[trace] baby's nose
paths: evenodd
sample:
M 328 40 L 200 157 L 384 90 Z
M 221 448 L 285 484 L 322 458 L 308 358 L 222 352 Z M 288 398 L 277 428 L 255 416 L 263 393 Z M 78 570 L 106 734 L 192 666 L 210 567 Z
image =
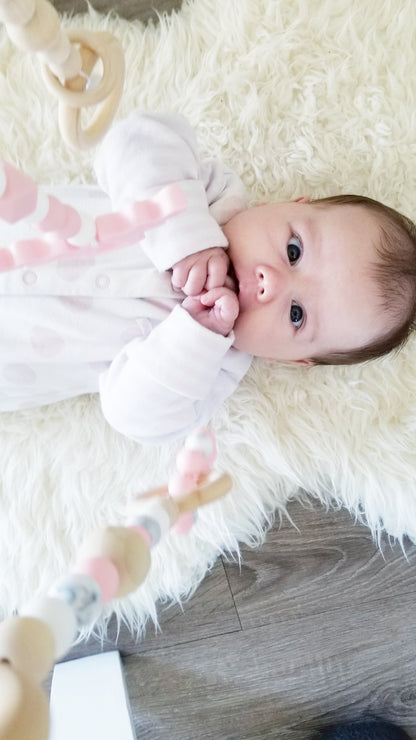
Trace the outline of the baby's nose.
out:
M 256 270 L 257 284 L 257 297 L 260 302 L 266 303 L 274 298 L 278 290 L 281 290 L 282 286 L 282 277 L 274 267 L 259 265 Z

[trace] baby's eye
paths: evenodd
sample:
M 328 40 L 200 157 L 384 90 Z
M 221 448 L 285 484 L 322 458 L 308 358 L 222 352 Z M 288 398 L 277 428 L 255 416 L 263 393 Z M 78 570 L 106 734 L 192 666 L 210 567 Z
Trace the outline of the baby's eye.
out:
M 287 245 L 287 253 L 290 264 L 293 265 L 298 261 L 302 254 L 302 244 L 300 240 L 296 235 L 292 235 Z
M 302 325 L 304 318 L 304 314 L 303 309 L 299 305 L 292 301 L 290 312 L 290 318 L 291 322 L 296 329 L 299 329 Z

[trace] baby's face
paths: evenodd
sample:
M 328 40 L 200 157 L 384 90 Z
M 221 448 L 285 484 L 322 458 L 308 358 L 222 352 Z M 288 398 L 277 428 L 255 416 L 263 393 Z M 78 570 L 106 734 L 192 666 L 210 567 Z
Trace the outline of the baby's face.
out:
M 291 202 L 257 206 L 234 216 L 223 228 L 229 242 L 228 252 L 238 283 L 240 312 L 234 327 L 235 339 L 234 346 L 255 355 L 281 361 L 303 361 L 333 351 L 345 351 L 362 346 L 379 337 L 389 328 L 388 319 L 382 309 L 375 282 L 369 275 L 369 263 L 375 261 L 379 229 L 376 219 L 363 208 L 355 206 L 320 206 L 305 202 Z

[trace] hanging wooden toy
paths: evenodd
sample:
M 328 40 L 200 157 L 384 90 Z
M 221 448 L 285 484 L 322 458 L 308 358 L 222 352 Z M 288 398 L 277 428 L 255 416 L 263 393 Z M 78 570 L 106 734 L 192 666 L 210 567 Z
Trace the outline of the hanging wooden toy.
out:
M 70 30 L 66 33 L 62 29 L 57 11 L 48 0 L 0 0 L 0 19 L 5 25 L 10 39 L 21 49 L 38 54 L 45 83 L 59 101 L 59 123 L 62 136 L 69 145 L 78 149 L 86 149 L 95 145 L 109 128 L 118 107 L 124 84 L 125 64 L 121 43 L 109 32 L 92 32 L 80 29 Z M 84 129 L 81 117 L 83 108 L 98 107 L 89 123 Z M 99 62 L 102 68 L 98 84 L 91 86 L 91 72 L 98 70 Z
M 54 583 L 46 595 L 40 596 L 22 608 L 18 616 L 9 618 L 0 624 L 0 740 L 47 740 L 49 732 L 49 710 L 47 698 L 39 686 L 52 668 L 55 661 L 66 653 L 75 639 L 77 632 L 96 621 L 104 605 L 114 599 L 122 598 L 138 588 L 146 578 L 151 564 L 151 551 L 180 520 L 188 525 L 187 516 L 198 508 L 225 495 L 231 486 L 231 478 L 226 474 L 214 476 L 209 472 L 215 457 L 215 441 L 208 429 L 197 429 L 187 440 L 177 459 L 177 470 L 166 487 L 150 492 L 131 502 L 128 508 L 125 526 L 107 526 L 93 533 L 80 548 L 75 562 L 69 573 Z M 174 496 L 168 492 L 174 488 Z

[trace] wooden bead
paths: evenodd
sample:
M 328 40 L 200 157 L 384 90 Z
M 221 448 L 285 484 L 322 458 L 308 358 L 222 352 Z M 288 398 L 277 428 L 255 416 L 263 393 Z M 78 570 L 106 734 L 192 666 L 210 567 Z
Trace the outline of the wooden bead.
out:
M 84 77 L 78 78 L 82 70 L 82 59 L 79 50 L 73 45 L 71 45 L 67 58 L 62 62 L 58 64 L 46 60 L 51 71 L 59 80 L 64 85 L 69 80 L 75 78 L 80 80 L 80 89 L 84 89 L 86 84 L 86 80 Z
M 40 58 L 42 62 L 49 64 L 54 64 L 59 65 L 65 62 L 68 58 L 70 54 L 72 46 L 66 34 L 61 30 L 52 44 L 46 49 L 40 52 Z
M 36 52 L 47 49 L 50 45 L 54 44 L 60 32 L 60 20 L 57 12 L 48 0 L 37 0 L 35 13 L 26 25 L 20 26 L 11 24 L 7 26 L 7 31 L 12 41 L 19 47 L 27 51 Z
M 77 632 L 77 625 L 75 613 L 71 606 L 60 599 L 50 597 L 43 595 L 39 595 L 21 608 L 20 613 L 23 616 L 34 617 L 42 621 L 49 627 L 54 639 L 54 656 L 56 660 L 63 656 L 68 651 L 74 640 Z
M 114 598 L 120 598 L 137 589 L 144 580 L 150 568 L 150 554 L 148 545 L 140 534 L 134 530 L 122 527 L 107 527 L 92 534 L 81 548 L 79 555 L 80 559 L 97 556 L 108 557 L 115 565 L 119 574 L 120 582 Z
M 36 0 L 1 0 L 0 5 L 0 21 L 6 24 L 12 23 L 10 24 L 23 25 L 28 23 L 35 13 L 36 4 Z
M 49 732 L 49 709 L 46 697 L 40 688 L 32 681 L 18 672 L 5 662 L 0 663 L 0 739 L 5 740 L 47 740 Z
M 207 477 L 202 484 L 192 491 L 176 501 L 180 514 L 189 511 L 193 511 L 200 507 L 208 504 L 224 496 L 232 488 L 232 480 L 228 474 L 224 474 L 213 478 Z
M 12 617 L 0 623 L 0 660 L 6 660 L 19 672 L 38 683 L 44 680 L 53 666 L 54 660 L 54 637 L 46 624 L 38 619 L 31 617 Z

